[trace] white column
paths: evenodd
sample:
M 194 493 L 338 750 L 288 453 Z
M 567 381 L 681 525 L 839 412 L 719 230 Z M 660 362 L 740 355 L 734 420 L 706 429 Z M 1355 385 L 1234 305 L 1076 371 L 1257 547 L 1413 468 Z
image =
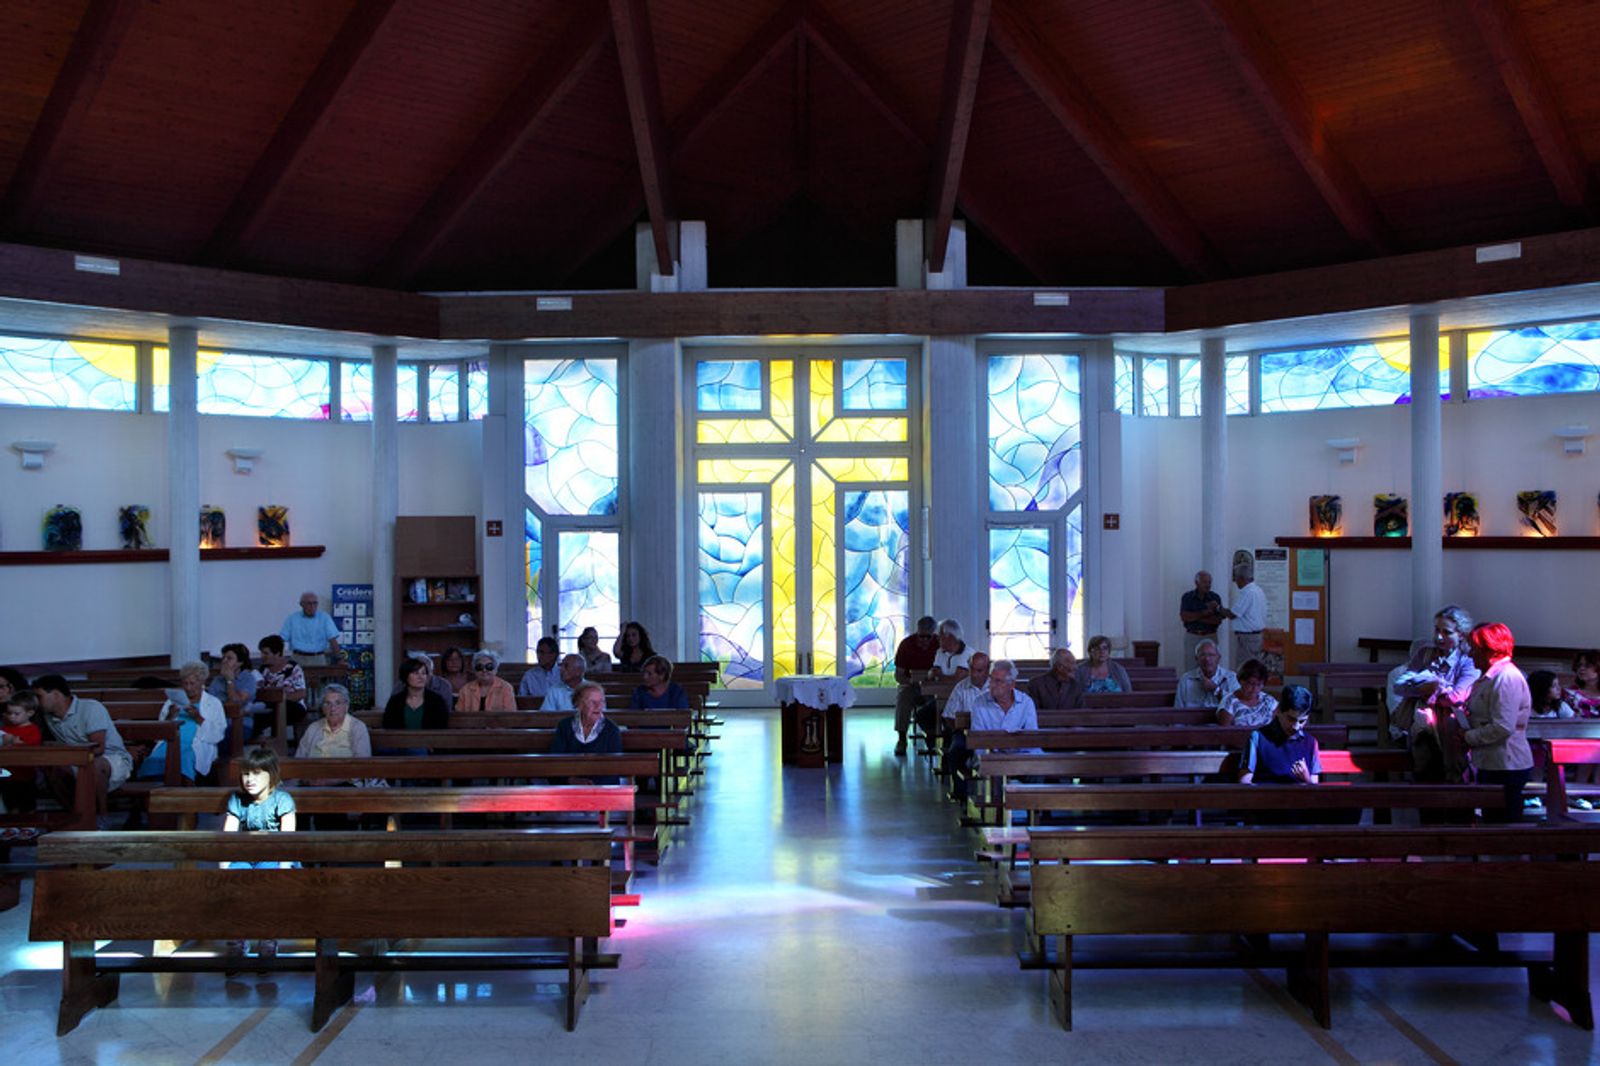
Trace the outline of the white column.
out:
M 387 682 L 396 675 L 399 659 L 395 530 L 399 503 L 397 399 L 397 347 L 392 344 L 377 344 L 371 348 L 373 401 L 372 408 L 372 471 L 371 500 L 373 611 L 375 629 L 373 635 L 375 693 L 387 692 Z
M 1438 349 L 1439 317 L 1435 311 L 1415 311 L 1410 317 L 1411 389 L 1412 496 L 1409 504 L 1410 530 L 1412 537 L 1412 634 L 1428 632 L 1433 614 L 1443 605 L 1442 546 L 1443 525 L 1441 456 L 1442 450 L 1442 411 L 1440 398 Z
M 977 403 L 983 395 L 984 377 L 980 371 L 974 337 L 933 337 L 928 344 L 923 457 L 928 526 L 930 598 L 922 610 L 938 617 L 955 617 L 973 637 L 974 646 L 989 648 L 981 623 L 989 616 L 987 596 L 988 550 L 985 515 L 987 505 L 981 480 Z
M 1231 573 L 1231 548 L 1227 541 L 1226 516 L 1226 487 L 1228 483 L 1228 463 L 1226 397 L 1226 357 L 1224 340 L 1219 337 L 1202 339 L 1201 358 L 1201 434 L 1202 438 L 1201 473 L 1201 546 L 1197 569 L 1205 569 L 1213 575 L 1214 587 L 1220 592 L 1230 587 Z
M 171 663 L 175 667 L 200 656 L 200 605 L 199 514 L 200 504 L 197 395 L 198 330 L 196 326 L 170 326 L 167 343 L 169 356 L 168 475 L 170 616 L 169 639 Z
M 480 568 L 482 576 L 479 607 L 484 646 L 497 650 L 507 661 L 527 661 L 524 453 L 524 366 L 522 349 L 497 344 L 490 352 L 488 415 L 483 419 L 480 527 Z M 502 536 L 487 536 L 487 522 L 500 521 Z
M 657 651 L 679 662 L 697 657 L 692 635 L 693 585 L 686 578 L 688 563 L 683 502 L 685 486 L 682 385 L 682 352 L 675 339 L 631 340 L 626 364 L 627 410 L 625 530 L 631 547 L 626 553 L 628 579 L 623 621 L 633 617 L 646 625 Z
M 1120 422 L 1116 417 L 1113 392 L 1114 380 L 1109 344 L 1086 341 L 1080 363 L 1082 464 L 1083 478 L 1083 582 L 1079 593 L 1084 599 L 1084 634 L 1071 650 L 1080 658 L 1085 656 L 1087 639 L 1094 634 L 1122 635 L 1126 625 L 1125 592 L 1119 544 L 1113 544 L 1104 528 L 1103 514 L 1120 512 Z M 1064 581 L 1065 542 L 1060 545 L 1060 565 L 1053 567 L 1052 581 Z M 1068 640 L 1063 617 L 1052 642 L 1056 646 L 1066 646 Z

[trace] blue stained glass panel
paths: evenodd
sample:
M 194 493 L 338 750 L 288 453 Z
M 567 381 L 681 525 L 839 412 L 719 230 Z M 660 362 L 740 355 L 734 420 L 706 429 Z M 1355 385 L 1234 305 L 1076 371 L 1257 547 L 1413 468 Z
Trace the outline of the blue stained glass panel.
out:
M 543 564 L 542 523 L 534 511 L 525 508 L 525 590 L 527 610 L 527 625 L 529 661 L 533 661 L 533 652 L 539 639 L 544 635 L 541 591 L 542 568 Z
M 0 404 L 40 407 L 133 411 L 136 407 L 137 348 L 130 344 L 0 336 Z
M 1224 380 L 1225 410 L 1228 415 L 1248 414 L 1249 410 L 1249 355 L 1225 356 L 1224 363 L 1225 376 Z M 1200 416 L 1202 409 L 1202 391 L 1203 361 L 1199 358 L 1178 358 L 1178 414 L 1182 417 Z
M 339 364 L 340 370 L 342 421 L 351 422 L 370 422 L 373 417 L 373 388 L 372 365 L 367 362 L 346 361 Z M 396 364 L 397 419 L 402 422 L 417 422 L 418 372 L 415 364 Z
M 842 359 L 842 375 L 841 396 L 843 409 L 851 411 L 898 411 L 907 408 L 907 361 L 903 359 L 882 358 L 859 360 Z
M 990 508 L 997 511 L 1054 510 L 1064 506 L 1081 484 L 1080 387 L 1078 357 L 1062 355 L 995 355 L 988 359 L 988 440 Z
M 1048 529 L 1041 527 L 994 527 L 989 530 L 990 581 L 989 608 L 992 647 L 991 652 L 996 658 L 1045 658 L 1049 655 L 1051 607 L 1050 537 Z
M 620 572 L 620 534 L 615 531 L 560 531 L 558 538 L 559 562 L 559 641 L 564 652 L 576 651 L 577 637 L 586 626 L 593 626 L 602 634 L 617 635 L 621 629 L 619 576 Z
M 1468 334 L 1469 396 L 1473 398 L 1579 392 L 1600 390 L 1600 322 L 1580 322 L 1512 330 Z
M 765 530 L 763 493 L 703 492 L 699 494 L 697 546 L 698 595 L 700 628 L 699 644 L 701 661 L 721 661 L 723 682 L 726 687 L 760 687 L 764 682 L 767 658 L 765 623 Z
M 1140 378 L 1142 389 L 1142 400 L 1140 413 L 1145 416 L 1165 417 L 1170 414 L 1170 403 L 1169 360 L 1164 357 L 1152 357 L 1140 357 Z
M 461 420 L 460 373 L 461 365 L 457 363 L 430 364 L 428 372 L 428 419 L 433 422 L 452 422 Z
M 1084 607 L 1079 598 L 1083 577 L 1083 509 L 1080 505 L 1071 511 L 1067 520 L 1067 541 L 1066 564 L 1063 576 L 1065 583 L 1065 599 L 1067 606 L 1066 646 L 1081 654 L 1086 654 L 1084 627 Z
M 757 360 L 704 360 L 696 363 L 696 385 L 697 409 L 702 412 L 715 413 L 738 412 L 760 412 L 763 406 L 761 362 Z
M 528 360 L 525 375 L 525 486 L 528 495 L 545 514 L 584 515 L 612 515 L 618 511 L 619 464 L 617 360 L 613 359 L 582 359 L 574 360 Z
M 1178 374 L 1177 413 L 1180 417 L 1195 417 L 1201 413 L 1202 370 L 1200 358 L 1178 358 Z
M 1261 357 L 1261 412 L 1270 413 L 1402 404 L 1410 401 L 1409 347 L 1405 344 L 1370 342 L 1297 351 L 1265 353 Z M 1448 397 L 1448 372 L 1440 371 L 1440 396 Z
M 472 420 L 481 420 L 487 416 L 489 400 L 488 364 L 482 360 L 467 364 L 467 419 Z
M 900 640 L 909 632 L 909 565 L 910 535 L 909 494 L 903 490 L 844 491 L 842 505 L 844 560 L 843 605 L 846 675 L 872 687 L 894 684 L 893 656 Z
M 1114 401 L 1116 410 L 1125 415 L 1134 415 L 1134 358 L 1126 355 L 1115 355 L 1114 360 Z
M 197 385 L 197 411 L 208 414 L 324 420 L 329 417 L 331 381 L 328 361 L 226 352 L 201 351 Z M 154 385 L 154 410 L 165 411 L 170 407 L 169 385 L 163 380 Z M 154 357 L 164 365 L 168 356 L 166 348 L 157 348 Z

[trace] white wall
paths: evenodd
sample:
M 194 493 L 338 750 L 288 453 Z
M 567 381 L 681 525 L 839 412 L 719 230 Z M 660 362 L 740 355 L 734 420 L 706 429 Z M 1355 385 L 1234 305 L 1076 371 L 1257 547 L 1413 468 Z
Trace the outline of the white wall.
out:
M 287 505 L 294 545 L 325 544 L 327 552 L 315 559 L 208 561 L 201 568 L 203 646 L 213 650 L 232 640 L 249 644 L 278 629 L 304 588 L 316 589 L 326 600 L 331 584 L 371 581 L 370 425 L 202 415 L 200 422 L 201 500 L 223 508 L 228 518 L 227 545 L 240 548 L 256 543 L 256 507 L 267 503 Z M 22 471 L 14 453 L 0 457 L 0 546 L 7 550 L 38 550 L 43 512 L 58 503 L 75 505 L 83 514 L 85 549 L 120 548 L 115 511 L 123 504 L 148 504 L 154 544 L 166 546 L 172 518 L 167 512 L 165 420 L 163 416 L 0 408 L 0 437 L 53 439 L 58 444 L 41 471 Z M 166 654 L 167 648 L 168 576 L 165 562 L 5 567 L 7 611 L 0 613 L 0 662 L 24 662 Z M 402 425 L 400 434 L 401 514 L 478 514 L 481 426 L 466 424 Z M 257 447 L 265 452 L 250 475 L 234 475 L 228 447 Z
M 1276 537 L 1308 534 L 1308 497 L 1319 493 L 1343 496 L 1345 535 L 1371 536 L 1373 495 L 1392 492 L 1410 497 L 1410 423 L 1406 406 L 1229 418 L 1229 490 L 1225 502 L 1230 545 L 1270 546 Z M 1600 432 L 1600 400 L 1590 394 L 1451 403 L 1444 406 L 1443 490 L 1477 493 L 1485 536 L 1519 536 L 1516 491 L 1536 488 L 1557 490 L 1560 532 L 1571 535 L 1600 535 L 1600 440 L 1583 457 L 1566 457 L 1552 431 L 1561 424 L 1589 424 Z M 1176 606 L 1199 562 L 1198 508 L 1218 504 L 1200 501 L 1198 419 L 1139 419 L 1125 420 L 1124 525 L 1132 547 L 1123 575 L 1131 638 L 1161 640 L 1163 662 L 1177 666 L 1182 637 Z M 1600 619 L 1594 609 L 1600 553 L 1556 551 L 1449 551 L 1444 552 L 1444 597 L 1462 604 L 1480 620 L 1504 620 L 1526 644 L 1600 645 Z M 1410 582 L 1409 553 L 1403 550 L 1333 551 L 1331 559 L 1330 654 L 1339 660 L 1357 657 L 1356 639 L 1363 636 L 1406 637 Z M 1327 439 L 1360 438 L 1357 464 L 1341 467 Z

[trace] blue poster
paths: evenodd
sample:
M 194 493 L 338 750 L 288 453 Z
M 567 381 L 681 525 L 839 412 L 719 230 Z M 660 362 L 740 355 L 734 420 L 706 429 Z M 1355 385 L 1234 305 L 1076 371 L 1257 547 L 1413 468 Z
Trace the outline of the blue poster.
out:
M 340 629 L 339 644 L 346 651 L 349 671 L 348 684 L 353 709 L 370 709 L 374 702 L 374 645 L 373 586 L 369 584 L 334 584 L 331 590 L 332 617 Z

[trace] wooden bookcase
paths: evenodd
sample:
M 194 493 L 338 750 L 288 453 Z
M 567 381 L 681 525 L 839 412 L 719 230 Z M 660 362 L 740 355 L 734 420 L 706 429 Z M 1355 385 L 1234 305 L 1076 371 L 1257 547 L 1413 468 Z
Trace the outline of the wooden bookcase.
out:
M 397 656 L 403 657 L 408 650 L 428 651 L 436 656 L 454 645 L 470 653 L 481 645 L 481 581 L 477 558 L 476 518 L 469 516 L 399 516 L 396 525 L 396 567 L 398 578 L 397 601 L 399 613 Z M 416 602 L 416 583 L 420 581 L 429 594 L 426 602 Z M 470 616 L 471 624 L 461 622 L 461 615 Z

